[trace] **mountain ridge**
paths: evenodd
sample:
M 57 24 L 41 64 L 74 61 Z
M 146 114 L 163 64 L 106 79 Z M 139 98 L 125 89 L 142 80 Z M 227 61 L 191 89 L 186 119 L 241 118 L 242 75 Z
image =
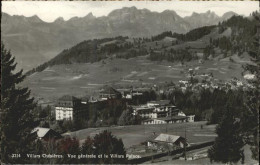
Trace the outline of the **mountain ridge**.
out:
M 86 15 L 82 17 L 74 17 L 66 21 L 64 18 L 58 18 L 51 23 L 42 21 L 38 16 L 25 17 L 16 15 L 12 16 L 6 13 L 2 13 L 1 33 L 2 37 L 1 38 L 9 49 L 11 49 L 18 62 L 18 68 L 24 68 L 24 70 L 29 70 L 43 62 L 52 58 L 63 50 L 85 40 L 97 38 L 114 37 L 119 35 L 133 37 L 149 37 L 155 34 L 159 34 L 165 31 L 171 31 L 179 33 L 185 33 L 197 27 L 188 21 L 181 17 L 174 11 L 170 10 L 166 10 L 162 12 L 153 12 L 147 9 L 138 9 L 135 7 L 125 8 L 113 10 L 106 16 L 96 17 L 90 12 Z M 209 22 L 205 21 L 207 23 L 200 23 L 200 26 L 204 26 L 219 23 L 213 21 Z M 28 61 L 28 57 L 30 59 L 34 58 L 34 62 Z

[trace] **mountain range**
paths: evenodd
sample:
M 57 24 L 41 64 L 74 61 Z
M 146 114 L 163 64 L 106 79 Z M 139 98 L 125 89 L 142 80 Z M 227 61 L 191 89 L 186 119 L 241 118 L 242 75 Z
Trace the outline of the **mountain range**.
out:
M 84 17 L 74 17 L 66 21 L 61 17 L 57 18 L 54 22 L 49 23 L 42 20 L 36 15 L 31 17 L 19 16 L 16 15 L 12 16 L 2 12 L 1 25 L 1 38 L 4 42 L 7 48 L 10 48 L 18 63 L 18 69 L 22 68 L 26 71 L 54 57 L 63 50 L 72 46 L 82 41 L 97 38 L 121 36 L 138 37 L 149 37 L 165 31 L 170 31 L 178 33 L 185 33 L 195 28 L 205 26 L 218 24 L 218 23 L 231 17 L 237 13 L 232 12 L 228 12 L 221 16 L 216 15 L 214 12 L 208 11 L 205 13 L 194 13 L 190 16 L 184 17 L 179 16 L 175 11 L 167 10 L 160 13 L 150 11 L 146 9 L 138 9 L 135 7 L 125 8 L 114 10 L 106 16 L 96 17 L 91 13 L 88 14 Z

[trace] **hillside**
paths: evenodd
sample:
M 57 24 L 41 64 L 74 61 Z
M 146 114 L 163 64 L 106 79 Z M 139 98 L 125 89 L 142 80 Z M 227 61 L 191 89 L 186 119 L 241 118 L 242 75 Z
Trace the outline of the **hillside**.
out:
M 167 10 L 160 13 L 150 11 L 146 9 L 138 9 L 134 7 L 113 10 L 108 16 L 96 17 L 91 13 L 88 14 L 84 17 L 74 17 L 66 21 L 62 18 L 57 18 L 54 22 L 50 23 L 42 21 L 38 16 L 27 17 L 14 15 L 12 16 L 2 12 L 1 25 L 1 40 L 5 43 L 7 48 L 11 49 L 17 60 L 18 64 L 18 68 L 22 68 L 26 71 L 35 67 L 42 63 L 51 59 L 64 49 L 68 48 L 84 40 L 88 40 L 96 38 L 100 38 L 120 36 L 120 35 L 132 37 L 149 37 L 153 35 L 161 33 L 165 31 L 170 31 L 178 33 L 185 33 L 190 30 L 199 27 L 191 20 L 194 20 L 193 16 L 182 18 L 174 11 Z M 210 12 L 197 14 L 196 19 L 200 20 L 199 26 L 214 25 L 221 21 L 225 20 L 233 16 L 225 14 L 220 17 L 209 11 Z
M 227 81 L 235 77 L 239 79 L 243 79 L 241 72 L 243 71 L 242 65 L 244 65 L 250 61 L 248 56 L 245 54 L 242 58 L 237 55 L 232 56 L 232 61 L 229 57 L 221 59 L 216 58 L 200 63 L 199 60 L 187 62 L 183 65 L 178 62 L 156 61 L 152 61 L 148 59 L 148 56 L 143 56 L 127 59 L 107 59 L 93 63 L 80 63 L 56 65 L 48 68 L 41 72 L 37 72 L 27 77 L 23 84 L 24 86 L 28 86 L 31 90 L 34 97 L 45 102 L 53 102 L 58 98 L 66 94 L 77 96 L 94 95 L 98 94 L 103 85 L 111 85 L 117 88 L 121 88 L 133 86 L 140 87 L 150 87 L 154 85 L 161 85 L 171 82 L 177 83 L 181 80 L 188 80 L 188 72 L 190 68 L 195 69 L 197 74 L 200 75 L 212 73 L 214 77 L 214 79 L 219 80 Z
M 60 54 L 46 63 L 28 72 L 28 76 L 23 85 L 28 86 L 36 98 L 52 101 L 65 94 L 69 93 L 73 95 L 78 96 L 97 94 L 99 89 L 106 84 L 121 88 L 133 86 L 149 87 L 162 84 L 166 82 L 172 82 L 177 83 L 181 80 L 187 79 L 189 69 L 196 70 L 198 75 L 213 74 L 215 81 L 228 81 L 235 77 L 243 80 L 243 70 L 242 66 L 250 61 L 246 50 L 250 49 L 250 43 L 254 33 L 255 27 L 255 22 L 246 18 L 240 16 L 236 16 L 216 26 L 208 26 L 195 29 L 185 34 L 181 34 L 173 33 L 168 31 L 150 38 L 140 38 L 118 37 L 84 41 L 71 48 L 63 50 Z M 238 38 L 241 42 L 237 42 Z
M 27 73 L 29 74 L 41 71 L 50 66 L 62 64 L 84 63 L 91 62 L 96 62 L 108 58 L 126 58 L 126 59 L 149 54 L 153 55 L 154 52 L 166 52 L 170 46 L 177 45 L 191 41 L 195 41 L 206 35 L 211 33 L 215 26 L 209 26 L 195 29 L 185 34 L 179 34 L 170 32 L 165 32 L 156 36 L 149 38 L 137 38 L 121 37 L 98 39 L 84 41 L 68 49 L 63 50 L 62 52 L 55 57 L 49 61 L 32 70 Z M 175 61 L 183 61 L 182 57 L 177 57 Z M 187 49 L 177 49 L 183 51 Z M 187 58 L 183 60 L 188 60 Z
M 133 38 L 120 36 L 111 38 L 97 39 L 84 41 L 68 49 L 64 50 L 51 60 L 39 66 L 28 72 L 28 74 L 42 71 L 46 68 L 54 65 L 65 64 L 96 62 L 108 58 L 131 58 L 139 56 L 148 55 L 150 60 L 157 61 L 165 60 L 173 62 L 179 62 L 183 63 L 187 61 L 202 59 L 203 60 L 219 56 L 223 57 L 227 57 L 235 53 L 241 55 L 252 46 L 250 44 L 255 30 L 256 21 L 245 18 L 241 16 L 233 16 L 233 17 L 223 22 L 216 26 L 207 26 L 194 29 L 185 34 L 172 33 L 171 31 L 167 31 L 155 36 L 149 38 L 145 37 Z

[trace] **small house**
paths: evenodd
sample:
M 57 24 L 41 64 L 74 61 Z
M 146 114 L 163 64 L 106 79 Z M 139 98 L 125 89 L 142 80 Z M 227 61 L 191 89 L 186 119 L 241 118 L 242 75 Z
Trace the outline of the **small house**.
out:
M 185 138 L 177 135 L 164 134 L 162 133 L 154 139 L 152 140 L 148 140 L 147 142 L 147 146 L 150 147 L 158 147 L 158 146 L 166 144 L 170 146 L 174 146 L 182 148 L 184 148 L 184 144 L 185 145 L 187 146 L 188 144 Z
M 62 136 L 57 132 L 49 128 L 35 127 L 37 128 L 34 128 L 31 132 L 32 135 L 36 135 L 37 139 L 38 139 L 46 141 L 53 139 L 53 140 L 57 140 L 62 138 Z

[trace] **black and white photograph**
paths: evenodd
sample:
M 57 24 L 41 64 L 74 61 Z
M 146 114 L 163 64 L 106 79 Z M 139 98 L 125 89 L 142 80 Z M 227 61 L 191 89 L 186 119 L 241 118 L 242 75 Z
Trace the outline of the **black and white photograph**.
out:
M 238 164 L 255 165 L 259 164 L 259 119 L 260 97 L 260 17 L 258 1 L 182 1 L 178 0 L 166 1 L 1 1 L 1 98 L 0 121 L 0 164 L 180 164 Z

